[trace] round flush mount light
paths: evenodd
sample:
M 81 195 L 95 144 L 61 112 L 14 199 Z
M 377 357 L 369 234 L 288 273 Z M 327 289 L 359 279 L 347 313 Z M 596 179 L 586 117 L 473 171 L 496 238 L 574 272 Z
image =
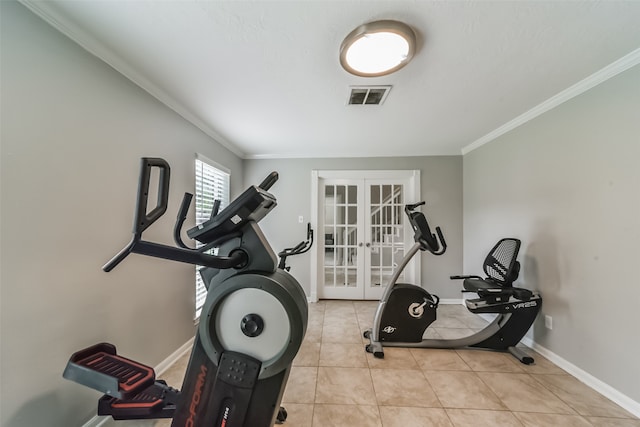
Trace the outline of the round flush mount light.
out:
M 415 52 L 416 38 L 415 32 L 408 25 L 398 21 L 388 20 L 382 20 L 361 25 L 351 32 L 343 41 L 340 48 L 340 63 L 345 70 L 354 75 L 366 77 L 375 77 L 390 74 L 404 67 L 412 58 Z

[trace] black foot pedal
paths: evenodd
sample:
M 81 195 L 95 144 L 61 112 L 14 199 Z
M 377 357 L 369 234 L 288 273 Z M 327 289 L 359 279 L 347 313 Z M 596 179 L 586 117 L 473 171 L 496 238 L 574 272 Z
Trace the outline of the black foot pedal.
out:
M 98 403 L 98 415 L 110 415 L 114 420 L 133 419 L 166 418 L 173 418 L 180 395 L 179 391 L 166 385 L 165 381 L 159 380 L 151 386 L 139 393 L 127 399 L 119 399 L 106 395 L 101 398 Z
M 119 399 L 129 399 L 155 383 L 155 373 L 153 368 L 117 355 L 115 346 L 107 343 L 100 343 L 77 352 L 72 355 L 63 373 L 63 377 Z

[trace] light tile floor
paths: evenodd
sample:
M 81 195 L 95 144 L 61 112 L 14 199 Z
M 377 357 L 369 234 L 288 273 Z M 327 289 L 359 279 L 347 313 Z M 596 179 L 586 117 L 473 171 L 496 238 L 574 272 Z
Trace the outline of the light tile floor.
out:
M 285 427 L 357 427 L 496 426 L 551 426 L 640 427 L 640 420 L 571 376 L 540 355 L 527 348 L 536 361 L 534 365 L 524 365 L 508 354 L 476 350 L 453 350 L 385 348 L 385 359 L 377 359 L 365 352 L 362 331 L 371 326 L 376 304 L 362 301 L 323 301 L 309 306 L 309 323 L 304 342 L 294 362 L 283 400 L 288 416 Z M 464 306 L 443 305 L 438 308 L 438 319 L 427 331 L 429 337 L 454 338 L 470 334 L 487 324 L 484 320 L 468 312 Z M 176 387 L 181 384 L 188 360 L 186 355 L 161 376 Z M 170 420 L 116 422 L 110 420 L 104 426 L 170 427 Z

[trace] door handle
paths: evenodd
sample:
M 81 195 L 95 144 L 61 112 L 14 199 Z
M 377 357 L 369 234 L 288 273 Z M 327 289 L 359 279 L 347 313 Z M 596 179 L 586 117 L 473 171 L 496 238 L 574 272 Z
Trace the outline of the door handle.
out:
M 363 245 L 363 243 L 361 242 L 357 245 L 360 247 L 364 246 Z
M 366 247 L 369 248 L 371 245 L 371 243 L 366 243 Z

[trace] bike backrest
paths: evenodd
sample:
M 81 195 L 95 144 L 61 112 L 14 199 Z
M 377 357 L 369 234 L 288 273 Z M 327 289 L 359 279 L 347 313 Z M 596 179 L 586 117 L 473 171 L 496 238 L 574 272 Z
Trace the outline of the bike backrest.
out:
M 497 242 L 485 259 L 483 269 L 487 277 L 497 282 L 503 286 L 511 286 L 518 276 L 520 268 L 520 264 L 517 260 L 519 249 L 521 244 L 520 240 L 513 238 L 503 238 Z

